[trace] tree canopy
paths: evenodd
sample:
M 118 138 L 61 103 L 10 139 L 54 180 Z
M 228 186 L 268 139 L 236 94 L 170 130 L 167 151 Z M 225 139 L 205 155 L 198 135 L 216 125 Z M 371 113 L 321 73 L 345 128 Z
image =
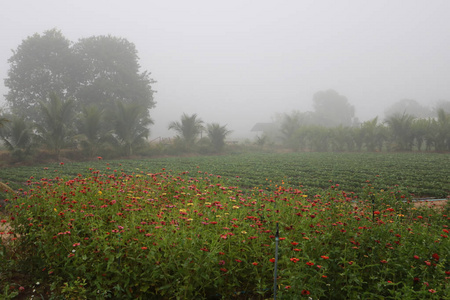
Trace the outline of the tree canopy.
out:
M 336 126 L 340 125 L 347 126 L 351 126 L 354 120 L 355 112 L 354 106 L 350 104 L 345 96 L 339 94 L 334 90 L 330 89 L 325 91 L 320 91 L 314 94 L 313 98 L 314 114 L 317 123 L 321 125 L 328 126 Z
M 126 103 L 135 103 L 148 109 L 154 106 L 153 91 L 151 86 L 154 82 L 147 71 L 141 71 L 137 51 L 134 44 L 125 39 L 111 36 L 94 36 L 82 39 L 74 43 L 65 38 L 58 29 L 50 29 L 41 35 L 37 33 L 23 40 L 8 61 L 10 66 L 5 84 L 9 91 L 6 96 L 6 100 L 14 114 L 24 116 L 29 120 L 36 121 L 41 121 L 44 116 L 38 108 L 40 102 L 48 98 L 51 93 L 55 93 L 59 97 L 73 99 L 77 112 L 81 111 L 82 107 L 91 104 L 99 105 L 101 109 L 113 109 L 117 100 Z

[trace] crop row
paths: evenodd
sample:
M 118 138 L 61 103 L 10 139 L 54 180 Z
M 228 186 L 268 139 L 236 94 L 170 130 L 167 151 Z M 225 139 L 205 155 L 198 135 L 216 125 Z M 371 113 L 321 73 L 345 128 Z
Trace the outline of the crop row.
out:
M 217 156 L 157 158 L 153 159 L 109 161 L 109 166 L 102 160 L 86 163 L 69 163 L 30 167 L 6 168 L 0 170 L 0 181 L 7 182 L 13 187 L 17 189 L 32 176 L 37 177 L 51 177 L 58 176 L 68 178 L 82 174 L 89 174 L 89 169 L 96 168 L 105 172 L 113 170 L 123 171 L 129 173 L 138 173 L 143 169 L 150 170 L 156 172 L 163 168 L 180 172 L 184 171 L 195 172 L 199 170 L 219 175 L 230 180 L 230 185 L 238 182 L 241 187 L 245 188 L 262 187 L 271 189 L 283 182 L 293 187 L 314 188 L 327 188 L 331 183 L 340 184 L 343 189 L 357 193 L 363 192 L 364 187 L 369 183 L 376 189 L 386 189 L 394 186 L 403 193 L 417 197 L 427 197 L 446 198 L 450 193 L 450 158 L 449 154 L 415 153 L 401 153 L 397 154 L 377 153 L 306 153 L 266 154 L 252 154 Z

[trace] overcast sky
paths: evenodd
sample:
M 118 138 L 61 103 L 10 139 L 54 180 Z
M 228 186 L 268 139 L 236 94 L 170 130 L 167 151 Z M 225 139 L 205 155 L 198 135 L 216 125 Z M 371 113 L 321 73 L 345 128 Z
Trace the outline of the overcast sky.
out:
M 180 119 L 181 113 L 196 114 L 206 122 L 219 122 L 234 131 L 234 137 L 241 137 L 249 132 L 254 123 L 270 121 L 275 113 L 312 110 L 312 96 L 316 91 L 332 89 L 345 96 L 356 109 L 356 116 L 363 120 L 382 115 L 385 108 L 397 101 L 408 98 L 433 107 L 437 100 L 450 100 L 450 1 L 393 1 L 265 1 L 226 0 L 152 1 L 80 0 L 74 1 L 54 0 L 24 1 L 0 1 L 0 77 L 6 78 L 8 67 L 7 60 L 24 38 L 54 28 L 61 30 L 64 36 L 72 41 L 95 35 L 112 35 L 126 38 L 137 46 L 142 70 L 149 70 L 157 82 L 154 86 L 157 105 L 150 113 L 155 122 L 152 128 L 152 138 L 171 136 L 175 134 L 167 130 L 168 122 Z M 0 81 L 0 92 L 3 96 L 8 91 Z

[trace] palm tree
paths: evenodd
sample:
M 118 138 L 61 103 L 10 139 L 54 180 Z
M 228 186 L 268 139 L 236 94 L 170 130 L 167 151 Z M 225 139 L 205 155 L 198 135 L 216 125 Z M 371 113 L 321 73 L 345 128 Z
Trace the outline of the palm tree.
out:
M 415 119 L 412 124 L 412 132 L 414 139 L 415 144 L 417 145 L 417 149 L 418 151 L 422 151 L 424 143 L 425 144 L 426 144 L 426 140 L 427 134 L 429 129 L 427 128 L 431 126 L 431 119 L 426 119 L 420 118 L 422 119 Z
M 221 126 L 221 125 L 217 123 L 213 123 L 211 124 L 207 124 L 207 133 L 208 137 L 210 140 L 213 147 L 214 151 L 219 152 L 222 150 L 225 144 L 225 139 L 227 135 L 231 133 L 231 131 L 226 129 L 226 125 Z
M 299 144 L 295 136 L 296 131 L 301 127 L 304 122 L 303 121 L 302 117 L 304 117 L 300 112 L 294 111 L 290 115 L 285 113 L 281 121 L 280 128 L 281 133 L 283 136 L 283 140 L 285 145 L 295 151 L 298 151 Z
M 78 131 L 79 135 L 77 137 L 80 141 L 82 147 L 86 150 L 89 157 L 93 157 L 94 155 L 98 155 L 98 151 L 101 146 L 105 141 L 106 137 L 106 129 L 103 122 L 104 118 L 104 111 L 99 108 L 100 107 L 93 105 L 89 105 L 91 106 L 84 107 L 78 121 Z
M 398 114 L 391 115 L 386 119 L 386 123 L 387 123 L 392 135 L 392 139 L 397 145 L 399 150 L 411 150 L 414 138 L 412 134 L 412 125 L 414 118 L 414 116 L 403 113 L 402 115 Z
M 133 103 L 129 103 L 117 102 L 111 119 L 115 138 L 123 147 L 127 156 L 133 155 L 133 150 L 137 145 L 142 144 L 149 135 L 150 131 L 148 126 L 154 122 L 147 116 L 147 110 L 144 105 Z
M 438 109 L 437 114 L 437 120 L 435 121 L 436 127 L 436 139 L 435 143 L 436 149 L 437 151 L 441 151 L 450 150 L 450 114 L 445 112 L 445 110 L 441 108 L 442 109 Z
M 9 121 L 8 119 L 4 117 L 0 117 L 0 128 L 2 128 L 3 127 L 5 123 Z
M 184 113 L 181 117 L 181 122 L 171 122 L 168 127 L 169 130 L 174 130 L 178 133 L 178 137 L 184 141 L 188 148 L 190 148 L 195 144 L 196 140 L 201 133 L 204 129 L 203 122 L 201 119 L 197 118 L 197 113 L 190 116 Z
M 53 151 L 58 159 L 60 155 L 60 151 L 66 144 L 70 138 L 74 117 L 74 110 L 75 102 L 71 99 L 63 100 L 58 97 L 56 93 L 51 93 L 47 102 L 40 102 L 40 109 L 43 116 L 43 120 L 42 123 L 37 125 L 38 135 L 40 139 L 47 147 Z
M 0 129 L 0 136 L 8 150 L 12 153 L 12 156 L 18 160 L 23 160 L 26 156 L 30 154 L 33 144 L 33 131 L 30 125 L 23 118 L 14 117 L 10 123 L 6 126 Z

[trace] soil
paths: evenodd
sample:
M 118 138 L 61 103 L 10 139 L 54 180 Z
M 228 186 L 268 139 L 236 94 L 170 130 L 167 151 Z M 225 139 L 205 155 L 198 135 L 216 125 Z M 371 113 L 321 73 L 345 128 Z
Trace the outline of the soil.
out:
M 419 207 L 424 207 L 433 208 L 441 210 L 444 210 L 444 208 L 449 200 L 436 200 L 432 201 L 426 200 L 422 200 L 424 201 L 416 201 L 414 202 L 414 206 L 418 208 Z

